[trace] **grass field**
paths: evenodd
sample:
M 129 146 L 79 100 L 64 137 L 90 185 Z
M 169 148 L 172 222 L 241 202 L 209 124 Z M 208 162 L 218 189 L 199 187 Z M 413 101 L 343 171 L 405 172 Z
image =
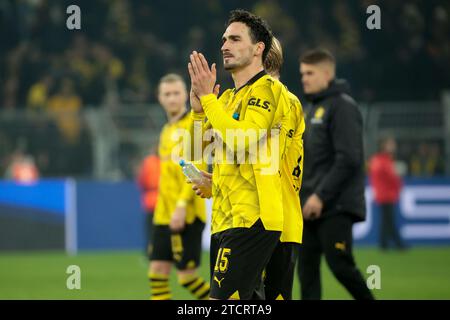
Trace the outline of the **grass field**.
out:
M 96 252 L 84 253 L 71 257 L 63 253 L 39 252 L 41 253 L 22 253 L 0 254 L 0 299 L 147 299 L 149 294 L 146 276 L 148 263 L 140 252 Z M 450 299 L 450 247 L 418 247 L 405 252 L 382 252 L 374 248 L 356 248 L 355 255 L 359 266 L 365 277 L 369 276 L 365 272 L 369 265 L 378 265 L 381 269 L 381 289 L 373 292 L 378 299 Z M 322 266 L 323 286 L 323 299 L 350 299 L 346 291 L 335 281 L 323 260 Z M 66 270 L 69 265 L 78 265 L 81 269 L 81 290 L 67 290 L 66 285 L 67 276 Z M 174 273 L 171 280 L 174 299 L 190 299 L 189 294 L 177 286 Z M 204 264 L 200 273 L 206 278 L 208 274 L 208 253 L 205 252 L 203 258 Z M 299 299 L 299 287 L 296 279 L 294 289 L 294 298 Z

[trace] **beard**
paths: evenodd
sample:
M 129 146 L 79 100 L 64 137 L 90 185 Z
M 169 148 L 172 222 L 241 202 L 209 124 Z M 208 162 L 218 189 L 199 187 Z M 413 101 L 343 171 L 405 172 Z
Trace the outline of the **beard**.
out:
M 224 63 L 224 69 L 227 71 L 232 71 L 238 69 L 240 66 L 240 64 L 236 63 Z
M 250 56 L 248 57 L 242 58 L 241 61 L 237 61 L 232 63 L 226 63 L 224 60 L 224 69 L 227 71 L 232 71 L 240 69 L 245 67 L 251 64 L 251 58 Z

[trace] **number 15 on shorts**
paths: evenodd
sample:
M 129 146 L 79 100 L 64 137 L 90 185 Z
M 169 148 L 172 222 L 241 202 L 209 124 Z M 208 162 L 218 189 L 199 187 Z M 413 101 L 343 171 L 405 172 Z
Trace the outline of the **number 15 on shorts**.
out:
M 226 273 L 228 269 L 229 262 L 228 257 L 231 253 L 231 249 L 229 248 L 219 248 L 218 252 L 214 269 L 214 272 Z

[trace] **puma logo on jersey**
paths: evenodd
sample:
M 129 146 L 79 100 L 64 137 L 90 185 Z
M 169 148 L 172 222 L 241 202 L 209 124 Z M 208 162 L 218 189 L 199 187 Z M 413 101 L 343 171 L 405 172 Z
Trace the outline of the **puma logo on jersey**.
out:
M 268 101 L 263 100 L 259 98 L 258 98 L 253 97 L 249 99 L 248 104 L 250 106 L 254 106 L 262 108 L 270 112 L 270 102 Z
M 223 278 L 219 280 L 215 275 L 214 277 L 214 281 L 216 281 L 218 283 L 219 287 L 220 289 L 221 287 L 221 282 L 225 279 Z

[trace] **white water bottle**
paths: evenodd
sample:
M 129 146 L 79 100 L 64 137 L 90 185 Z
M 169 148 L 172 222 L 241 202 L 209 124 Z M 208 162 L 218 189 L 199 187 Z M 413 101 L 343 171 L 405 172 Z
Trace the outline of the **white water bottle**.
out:
M 190 182 L 195 183 L 201 183 L 203 176 L 200 170 L 193 164 L 182 159 L 179 163 L 185 176 L 188 178 Z

